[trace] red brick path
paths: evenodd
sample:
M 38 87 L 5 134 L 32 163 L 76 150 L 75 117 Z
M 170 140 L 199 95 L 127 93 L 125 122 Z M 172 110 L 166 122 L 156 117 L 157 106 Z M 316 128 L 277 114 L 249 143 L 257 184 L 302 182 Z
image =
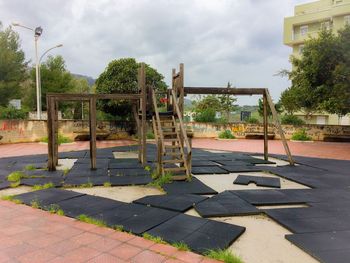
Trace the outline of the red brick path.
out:
M 24 262 L 38 263 L 43 262 L 56 263 L 60 262 L 75 263 L 84 262 L 95 263 L 99 262 L 104 263 L 111 262 L 115 263 L 130 262 L 139 263 L 176 262 L 180 263 L 211 262 L 218 262 L 190 252 L 180 251 L 169 245 L 158 244 L 148 240 L 126 233 L 85 223 L 63 216 L 54 215 L 44 211 L 26 206 L 16 204 L 6 201 L 0 201 L 0 262 Z

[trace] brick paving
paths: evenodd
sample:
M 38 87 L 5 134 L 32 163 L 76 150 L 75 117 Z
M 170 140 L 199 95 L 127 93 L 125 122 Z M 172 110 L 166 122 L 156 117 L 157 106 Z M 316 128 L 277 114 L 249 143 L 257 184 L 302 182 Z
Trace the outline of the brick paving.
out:
M 288 141 L 292 154 L 298 156 L 346 160 L 350 160 L 350 143 L 344 143 L 322 142 L 318 141 L 312 142 L 292 142 Z M 234 151 L 239 151 L 251 153 L 263 153 L 263 140 L 248 140 L 244 139 L 236 140 L 195 139 L 194 139 L 193 142 L 193 147 L 206 149 L 210 149 Z M 47 145 L 38 143 L 19 143 L 17 144 L 0 144 L 0 157 L 6 157 L 22 155 L 43 154 L 47 154 Z M 102 148 L 135 144 L 135 141 L 129 140 L 119 140 L 115 141 L 97 141 L 97 148 Z M 63 145 L 58 148 L 60 152 L 64 151 L 81 150 L 89 149 L 89 142 L 77 142 L 67 145 Z M 269 153 L 276 154 L 285 154 L 284 149 L 281 141 L 277 140 L 269 140 Z
M 0 263 L 5 262 L 33 262 L 38 263 L 42 262 L 57 263 L 67 262 L 72 263 L 87 262 L 91 263 L 124 262 L 144 263 L 149 262 L 155 263 L 160 262 L 167 262 L 190 263 L 199 262 L 203 263 L 208 262 L 217 262 L 191 252 L 180 251 L 170 245 L 160 244 L 123 232 L 119 232 L 108 228 L 100 227 L 75 220 L 64 216 L 60 216 L 44 211 L 6 201 L 0 201 Z

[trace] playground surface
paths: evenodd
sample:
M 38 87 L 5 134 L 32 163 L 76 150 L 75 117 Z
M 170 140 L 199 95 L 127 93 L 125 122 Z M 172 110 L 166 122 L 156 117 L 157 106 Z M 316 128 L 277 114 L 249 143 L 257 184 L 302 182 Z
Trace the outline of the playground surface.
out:
M 290 167 L 274 142 L 270 142 L 271 159 L 264 161 L 258 152 L 262 147 L 262 143 L 244 141 L 244 146 L 238 141 L 194 140 L 192 168 L 193 178 L 191 182 L 175 182 L 162 184 L 162 191 L 152 185 L 151 171 L 142 167 L 133 156 L 137 149 L 127 141 L 120 141 L 116 147 L 100 148 L 97 152 L 97 171 L 90 171 L 86 145 L 82 144 L 62 146 L 59 156 L 62 168 L 71 168 L 65 171 L 48 172 L 44 170 L 47 158 L 46 154 L 29 155 L 29 150 L 24 147 L 17 151 L 17 157 L 6 157 L 17 145 L 1 145 L 3 156 L 0 160 L 1 194 L 15 194 L 14 198 L 29 206 L 39 206 L 42 210 L 5 202 L 0 202 L 0 213 L 5 215 L 2 223 L 4 231 L 11 229 L 4 236 L 4 243 L 9 244 L 8 251 L 16 251 L 16 259 L 27 259 L 33 252 L 33 257 L 52 259 L 65 263 L 63 256 L 71 253 L 51 254 L 45 247 L 54 247 L 68 237 L 59 240 L 47 230 L 59 231 L 60 227 L 70 227 L 69 224 L 91 227 L 78 241 L 92 243 L 80 245 L 73 254 L 79 259 L 79 254 L 91 255 L 90 259 L 82 258 L 80 262 L 104 262 L 115 257 L 121 260 L 135 262 L 139 259 L 152 258 L 152 262 L 206 262 L 206 258 L 196 254 L 181 252 L 170 246 L 164 246 L 130 235 L 131 239 L 112 246 L 111 251 L 85 252 L 91 249 L 96 249 L 102 243 L 88 238 L 93 234 L 102 239 L 114 234 L 124 236 L 128 234 L 79 222 L 73 219 L 83 214 L 102 221 L 110 228 L 117 226 L 125 231 L 141 236 L 146 233 L 154 237 L 160 237 L 170 244 L 184 242 L 196 253 L 202 254 L 211 249 L 229 249 L 247 262 L 345 262 L 350 254 L 350 201 L 349 148 L 347 144 L 322 143 L 290 143 L 292 152 L 296 155 L 295 148 L 302 152 L 315 147 L 309 156 L 322 157 L 326 159 L 295 156 L 298 166 Z M 20 188 L 11 188 L 6 176 L 12 171 L 22 171 L 26 176 L 18 182 Z M 147 158 L 150 169 L 154 169 L 155 146 L 151 144 L 147 148 Z M 124 247 L 137 247 L 139 252 L 128 258 L 122 258 Z M 33 192 L 30 186 L 50 183 L 56 187 Z M 33 231 L 46 232 L 42 242 L 33 243 Z M 62 209 L 66 216 L 57 216 L 41 210 L 52 211 L 53 206 Z M 27 231 L 32 231 L 31 238 L 20 240 L 20 236 Z M 31 153 L 41 153 L 38 144 L 32 144 Z M 148 243 L 148 247 L 132 244 L 131 240 Z M 170 253 L 151 250 L 153 246 L 162 247 Z M 70 147 L 81 151 L 62 152 Z M 4 263 L 12 253 L 4 253 Z M 15 226 L 10 227 L 14 219 L 19 220 Z M 30 252 L 30 244 L 38 249 Z M 41 225 L 32 222 L 47 220 Z M 200 149 L 205 146 L 216 151 Z M 52 226 L 45 228 L 47 223 Z

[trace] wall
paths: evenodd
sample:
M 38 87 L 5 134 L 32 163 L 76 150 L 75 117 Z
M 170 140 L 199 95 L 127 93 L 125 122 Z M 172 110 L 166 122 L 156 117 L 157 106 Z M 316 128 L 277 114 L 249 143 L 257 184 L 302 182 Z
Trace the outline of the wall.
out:
M 0 137 L 2 136 L 0 143 L 33 142 L 38 141 L 42 138 L 47 136 L 47 132 L 46 121 L 28 120 L 0 120 Z M 201 138 L 216 138 L 221 131 L 229 128 L 237 138 L 244 138 L 248 135 L 263 134 L 263 126 L 260 124 L 252 124 L 238 123 L 226 125 L 206 123 L 199 123 L 191 122 L 186 125 L 194 131 L 194 137 Z M 97 135 L 106 139 L 110 139 L 129 138 L 129 133 L 133 131 L 133 123 L 127 122 L 119 122 L 97 121 Z M 314 140 L 323 140 L 325 136 L 346 136 L 350 137 L 350 126 L 330 125 L 303 125 L 307 132 Z M 88 121 L 82 121 L 64 120 L 59 122 L 59 132 L 74 140 L 78 136 L 87 136 L 89 132 L 88 129 Z M 290 125 L 282 125 L 287 139 L 290 139 L 293 133 L 301 128 Z M 274 125 L 269 125 L 269 134 L 275 134 L 275 140 L 280 138 Z

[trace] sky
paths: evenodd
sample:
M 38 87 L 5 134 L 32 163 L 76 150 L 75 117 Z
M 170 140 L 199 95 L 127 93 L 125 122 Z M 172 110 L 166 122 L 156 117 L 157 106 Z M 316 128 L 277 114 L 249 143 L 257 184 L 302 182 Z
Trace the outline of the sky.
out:
M 101 74 L 111 60 L 126 57 L 133 57 L 154 67 L 165 77 L 165 81 L 170 85 L 172 68 L 178 68 L 179 63 L 185 63 L 185 86 L 214 86 L 225 87 L 229 81 L 237 88 L 268 88 L 275 101 L 279 98 L 281 92 L 290 85 L 288 79 L 274 75 L 282 69 L 290 69 L 289 57 L 292 51 L 290 47 L 283 45 L 283 21 L 284 17 L 293 15 L 293 9 L 296 4 L 303 3 L 307 0 L 89 0 L 0 0 L 0 20 L 5 28 L 15 21 L 32 28 L 40 26 L 44 29 L 39 41 L 39 55 L 57 44 L 63 44 L 63 47 L 52 50 L 49 55 L 62 55 L 66 62 L 67 69 L 73 73 L 86 75 L 96 78 Z M 18 27 L 13 27 L 20 35 L 22 48 L 26 55 L 26 59 L 34 63 L 34 39 L 31 31 Z M 238 104 L 256 105 L 258 96 L 239 96 Z

